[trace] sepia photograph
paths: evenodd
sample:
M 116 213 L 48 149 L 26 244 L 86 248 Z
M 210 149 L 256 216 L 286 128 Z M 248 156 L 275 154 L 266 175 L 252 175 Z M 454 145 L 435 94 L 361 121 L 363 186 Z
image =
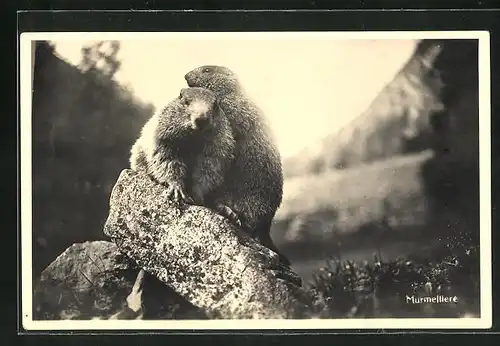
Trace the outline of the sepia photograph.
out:
M 25 330 L 91 330 L 314 329 L 382 329 L 491 328 L 492 299 L 491 276 L 490 60 L 488 31 L 424 32 L 366 32 L 22 33 L 20 41 L 20 154 L 21 224 L 20 228 L 22 325 Z

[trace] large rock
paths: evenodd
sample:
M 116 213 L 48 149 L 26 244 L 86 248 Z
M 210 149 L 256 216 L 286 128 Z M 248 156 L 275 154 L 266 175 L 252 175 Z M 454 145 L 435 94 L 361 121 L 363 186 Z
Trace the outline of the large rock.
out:
M 311 311 L 311 297 L 301 286 L 301 279 L 289 269 L 280 264 L 277 254 L 259 244 L 248 235 L 234 227 L 228 220 L 204 207 L 172 204 L 164 193 L 165 189 L 151 180 L 147 176 L 128 170 L 123 170 L 111 194 L 109 215 L 104 228 L 106 235 L 110 236 L 120 249 L 136 262 L 141 267 L 167 285 L 192 304 L 202 309 L 212 318 L 305 318 Z
M 41 320 L 80 319 L 113 319 L 148 318 L 128 309 L 127 298 L 132 290 L 139 268 L 112 243 L 105 241 L 96 241 L 76 244 L 72 245 L 65 251 L 43 271 L 35 287 L 33 299 L 33 313 L 34 319 Z M 148 304 L 149 310 L 149 319 L 204 319 L 204 313 L 188 303 L 167 287 L 150 280 L 149 297 L 144 302 L 154 300 L 153 304 Z

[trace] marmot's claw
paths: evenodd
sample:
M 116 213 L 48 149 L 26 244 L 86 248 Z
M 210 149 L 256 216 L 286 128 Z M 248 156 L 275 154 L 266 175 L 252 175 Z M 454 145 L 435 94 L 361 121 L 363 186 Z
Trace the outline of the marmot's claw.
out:
M 185 203 L 191 204 L 195 204 L 195 202 L 191 197 L 186 195 L 185 201 L 187 202 Z
M 193 204 L 194 202 L 192 198 L 186 193 L 182 189 L 178 190 L 178 191 L 181 200 L 188 204 Z
M 174 200 L 178 203 L 180 202 L 182 198 L 181 196 L 182 194 L 180 190 L 178 189 L 174 189 Z
M 217 211 L 223 216 L 227 218 L 234 224 L 239 227 L 242 227 L 242 223 L 240 219 L 236 213 L 229 207 L 221 204 L 217 206 Z

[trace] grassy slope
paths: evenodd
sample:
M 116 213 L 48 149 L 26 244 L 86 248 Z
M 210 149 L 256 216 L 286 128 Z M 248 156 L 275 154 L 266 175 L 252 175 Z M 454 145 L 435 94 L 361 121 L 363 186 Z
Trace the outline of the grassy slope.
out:
M 433 154 L 427 151 L 419 154 L 400 157 L 365 165 L 350 169 L 291 179 L 285 181 L 283 202 L 276 215 L 273 227 L 273 237 L 278 244 L 284 246 L 288 244 L 317 241 L 335 241 L 335 235 L 358 231 L 371 224 L 387 223 L 392 228 L 423 225 L 426 221 L 428 202 L 421 177 L 422 166 Z

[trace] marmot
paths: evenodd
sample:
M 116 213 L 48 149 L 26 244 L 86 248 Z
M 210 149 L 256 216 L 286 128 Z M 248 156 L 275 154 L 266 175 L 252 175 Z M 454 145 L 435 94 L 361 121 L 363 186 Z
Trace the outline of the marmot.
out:
M 161 112 L 154 114 L 143 127 L 140 136 L 131 148 L 130 165 L 132 170 L 145 172 L 155 181 L 167 187 L 167 194 L 178 202 L 183 201 L 187 203 L 202 205 L 214 209 L 237 225 L 242 226 L 234 212 L 226 206 L 221 204 L 213 204 L 205 200 L 205 196 L 224 182 L 225 174 L 230 166 L 234 156 L 235 148 L 235 139 L 229 122 L 218 105 L 214 93 L 206 89 L 200 88 L 183 88 L 176 99 L 172 100 Z M 142 268 L 137 277 L 133 288 L 127 299 L 128 307 L 136 312 L 141 310 L 143 303 L 143 291 L 147 287 L 146 280 L 151 279 L 151 275 L 147 275 Z
M 183 88 L 176 99 L 172 100 L 161 112 L 157 113 L 144 125 L 139 138 L 132 147 L 130 161 L 131 169 L 137 171 L 144 171 L 157 182 L 166 186 L 168 195 L 178 202 L 182 201 L 193 204 L 202 205 L 214 209 L 238 225 L 241 225 L 235 213 L 226 206 L 205 201 L 205 197 L 208 193 L 221 186 L 234 157 L 235 147 L 235 141 L 230 124 L 223 111 L 219 108 L 214 93 L 204 88 Z
M 221 108 L 230 122 L 236 142 L 234 161 L 227 175 L 223 186 L 211 194 L 211 198 L 220 203 L 226 205 L 237 214 L 243 225 L 244 230 L 257 238 L 261 244 L 276 252 L 284 263 L 290 264 L 289 260 L 278 251 L 271 238 L 270 233 L 271 224 L 275 214 L 282 201 L 283 177 L 281 158 L 261 110 L 251 101 L 247 98 L 236 75 L 228 67 L 209 65 L 205 65 L 192 70 L 185 75 L 185 79 L 189 87 L 202 87 L 213 91 Z

